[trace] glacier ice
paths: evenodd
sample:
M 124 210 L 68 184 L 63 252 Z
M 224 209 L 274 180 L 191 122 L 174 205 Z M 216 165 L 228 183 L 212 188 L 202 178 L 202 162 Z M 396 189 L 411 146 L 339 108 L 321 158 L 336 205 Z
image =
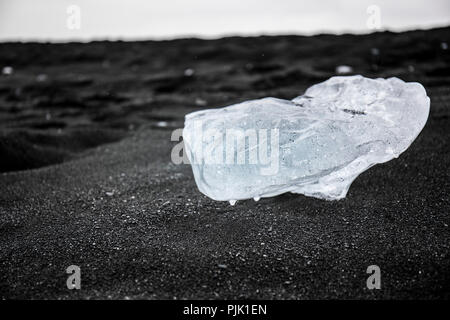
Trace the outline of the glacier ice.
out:
M 429 113 L 430 101 L 422 84 L 405 82 L 397 78 L 371 79 L 360 76 L 337 76 L 308 88 L 304 94 L 291 100 L 269 98 L 247 101 L 223 108 L 198 111 L 186 115 L 183 136 L 185 148 L 199 190 L 212 199 L 229 201 L 234 204 L 237 200 L 275 196 L 287 192 L 299 193 L 321 199 L 334 200 L 344 198 L 353 180 L 360 174 L 375 164 L 385 162 L 399 156 L 416 138 L 426 123 Z

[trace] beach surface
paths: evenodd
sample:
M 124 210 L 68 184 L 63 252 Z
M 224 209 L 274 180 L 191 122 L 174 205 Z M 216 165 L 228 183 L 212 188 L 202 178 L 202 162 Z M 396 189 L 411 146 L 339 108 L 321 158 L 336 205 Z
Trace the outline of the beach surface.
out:
M 0 161 L 0 298 L 5 299 L 316 299 L 429 299 L 450 297 L 450 145 L 450 27 L 432 30 L 397 33 L 384 32 L 367 35 L 276 36 L 209 40 L 189 39 L 166 41 L 73 43 L 67 44 L 0 44 Z M 198 191 L 189 165 L 177 165 L 171 162 L 171 131 L 183 127 L 184 115 L 190 112 L 268 96 L 291 99 L 303 93 L 305 88 L 334 76 L 339 65 L 351 66 L 353 73 L 373 78 L 393 76 L 422 83 L 431 99 L 431 110 L 427 124 L 415 142 L 397 159 L 371 168 L 354 181 L 346 198 L 339 201 L 326 201 L 294 194 L 237 202 L 236 206 L 211 200 Z M 81 269 L 81 290 L 68 290 L 66 267 L 77 264 Z M 369 290 L 366 284 L 370 264 L 381 268 L 381 290 Z

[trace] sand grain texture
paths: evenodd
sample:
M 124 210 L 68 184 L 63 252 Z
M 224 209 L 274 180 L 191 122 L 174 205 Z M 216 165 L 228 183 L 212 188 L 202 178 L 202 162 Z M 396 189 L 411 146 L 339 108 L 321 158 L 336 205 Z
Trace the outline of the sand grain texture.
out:
M 66 44 L 0 44 L 0 66 L 13 66 L 14 74 L 0 77 L 0 298 L 52 298 L 63 299 L 132 298 L 137 299 L 228 298 L 304 299 L 313 298 L 448 298 L 450 286 L 449 188 L 450 88 L 450 51 L 443 49 L 442 42 L 450 43 L 449 28 L 395 34 L 383 33 L 360 36 L 343 36 L 231 38 L 208 41 L 193 39 L 157 42 Z M 254 202 L 243 201 L 234 206 L 206 198 L 197 189 L 189 166 L 171 164 L 171 130 L 182 127 L 185 113 L 208 107 L 218 107 L 254 98 L 269 96 L 292 99 L 311 85 L 329 78 L 337 65 L 351 65 L 356 73 L 371 77 L 397 76 L 406 81 L 419 81 L 424 85 L 431 99 L 431 111 L 427 125 L 412 146 L 399 158 L 363 173 L 352 185 L 345 200 L 329 202 L 297 195 L 283 195 Z M 373 263 L 381 267 L 383 289 L 371 291 L 366 288 L 366 267 Z M 82 274 L 82 290 L 66 289 L 66 267 L 79 264 Z

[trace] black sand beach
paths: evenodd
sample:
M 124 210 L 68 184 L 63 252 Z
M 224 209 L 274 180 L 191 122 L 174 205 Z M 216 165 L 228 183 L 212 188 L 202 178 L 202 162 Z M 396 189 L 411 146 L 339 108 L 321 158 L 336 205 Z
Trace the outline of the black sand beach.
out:
M 450 27 L 432 30 L 397 33 L 387 32 L 356 36 L 352 35 L 284 36 L 246 38 L 236 37 L 213 40 L 190 39 L 169 41 L 72 43 L 68 44 L 0 43 L 0 68 L 12 66 L 12 74 L 0 76 L 0 297 L 35 299 L 129 299 L 323 299 L 404 299 L 450 298 L 450 174 L 450 48 Z M 184 115 L 195 110 L 224 106 L 240 101 L 268 96 L 292 99 L 311 85 L 333 76 L 338 65 L 352 66 L 354 73 L 374 78 L 396 76 L 404 80 L 422 82 L 431 100 L 431 111 L 425 128 L 408 150 L 397 159 L 374 167 L 357 178 L 345 199 L 331 202 L 290 194 L 253 201 L 239 201 L 235 206 L 211 200 L 201 194 L 195 184 L 190 166 L 172 164 L 170 154 L 175 142 L 170 142 L 171 130 L 183 127 Z M 82 290 L 67 290 L 65 269 L 70 265 L 81 266 Z M 373 264 L 381 267 L 382 290 L 368 290 L 366 268 Z

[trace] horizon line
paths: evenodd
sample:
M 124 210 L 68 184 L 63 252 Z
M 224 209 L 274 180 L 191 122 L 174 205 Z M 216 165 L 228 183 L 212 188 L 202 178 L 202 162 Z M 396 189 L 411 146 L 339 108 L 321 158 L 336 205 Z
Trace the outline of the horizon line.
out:
M 307 32 L 301 33 L 292 31 L 276 33 L 278 32 L 244 33 L 225 33 L 214 36 L 207 36 L 199 34 L 187 34 L 178 36 L 146 37 L 90 37 L 89 39 L 79 38 L 56 39 L 28 38 L 10 38 L 0 39 L 0 44 L 27 43 L 58 44 L 81 43 L 108 42 L 159 42 L 183 40 L 196 40 L 211 41 L 229 38 L 245 38 L 268 37 L 285 37 L 290 36 L 307 37 L 311 37 L 327 35 L 332 36 L 340 36 L 349 35 L 360 36 L 371 35 L 379 33 L 403 33 L 450 28 L 450 24 L 441 25 L 440 24 L 424 27 L 420 26 L 408 28 L 382 28 L 365 32 L 368 29 L 360 30 L 346 30 L 340 31 L 322 30 L 315 32 Z

